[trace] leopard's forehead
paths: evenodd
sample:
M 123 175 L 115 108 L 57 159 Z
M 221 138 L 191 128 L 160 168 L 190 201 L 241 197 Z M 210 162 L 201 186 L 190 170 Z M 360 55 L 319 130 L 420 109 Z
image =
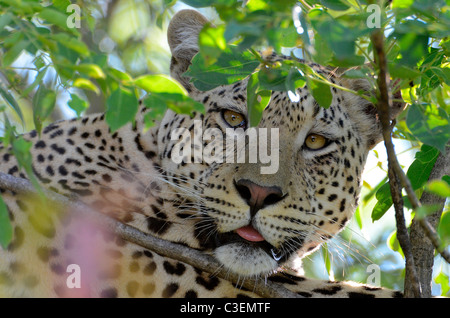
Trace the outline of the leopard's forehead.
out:
M 284 134 L 294 135 L 303 131 L 313 130 L 329 134 L 331 136 L 341 137 L 348 130 L 352 130 L 356 129 L 351 117 L 346 106 L 348 96 L 342 91 L 338 90 L 334 87 L 330 88 L 332 95 L 332 100 L 330 106 L 326 108 L 320 106 L 313 97 L 306 85 L 295 92 L 287 91 L 273 91 L 271 95 L 270 100 L 263 112 L 261 120 L 258 127 L 275 128 L 281 129 Z M 205 109 L 208 114 L 217 111 L 225 109 L 231 109 L 240 112 L 249 119 L 249 112 L 247 101 L 247 90 L 248 78 L 229 85 L 225 85 L 217 87 L 209 91 L 196 91 L 191 93 L 192 97 L 205 105 Z M 326 72 L 323 68 L 319 68 L 320 72 Z M 331 78 L 330 81 L 334 82 L 338 81 Z M 344 121 L 346 124 L 344 128 Z

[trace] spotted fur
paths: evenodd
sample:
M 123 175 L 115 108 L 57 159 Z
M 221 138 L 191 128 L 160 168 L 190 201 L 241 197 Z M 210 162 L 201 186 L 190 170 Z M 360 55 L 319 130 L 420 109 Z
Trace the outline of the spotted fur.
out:
M 371 108 L 363 99 L 333 88 L 333 101 L 328 109 L 319 107 L 306 87 L 298 90 L 298 101 L 293 103 L 286 92 L 274 92 L 258 127 L 278 128 L 280 133 L 280 165 L 276 174 L 261 174 L 259 170 L 263 163 L 215 164 L 174 162 L 171 158 L 176 141 L 171 140 L 171 132 L 176 128 L 184 127 L 190 131 L 193 139 L 199 129 L 216 128 L 224 133 L 227 126 L 221 114 L 223 109 L 231 109 L 246 115 L 246 80 L 204 92 L 198 90 L 183 75 L 197 51 L 197 37 L 206 19 L 195 11 L 183 10 L 173 18 L 167 33 L 172 52 L 171 75 L 182 83 L 192 98 L 204 104 L 206 113 L 195 113 L 191 117 L 170 111 L 148 131 L 144 130 L 144 116 L 148 110 L 141 105 L 134 126 L 130 124 L 112 133 L 105 121 L 104 114 L 91 115 L 78 119 L 57 122 L 46 127 L 40 135 L 33 131 L 23 136 L 34 144 L 31 150 L 33 171 L 42 186 L 66 196 L 78 199 L 102 213 L 163 239 L 186 245 L 213 255 L 229 270 L 245 277 L 259 277 L 277 282 L 305 297 L 393 297 L 401 294 L 387 290 L 353 283 L 318 281 L 298 276 L 291 267 L 296 260 L 310 253 L 341 230 L 351 217 L 357 205 L 362 173 L 368 151 L 380 138 L 379 126 Z M 6 250 L 0 250 L 0 296 L 101 297 L 220 297 L 257 296 L 253 292 L 191 266 L 162 256 L 116 237 L 103 228 L 89 223 L 75 210 L 66 211 L 35 198 L 0 189 L 2 197 L 7 203 L 14 232 L 13 240 Z M 262 187 L 274 187 L 281 195 L 255 210 L 250 209 L 246 192 L 237 186 L 242 179 Z M 0 171 L 19 177 L 27 178 L 8 148 L 0 147 Z M 323 149 L 312 151 L 304 147 L 305 137 L 312 133 L 324 135 L 333 142 Z M 235 230 L 251 224 L 264 238 L 263 242 L 249 242 L 238 236 Z M 343 80 L 317 65 L 311 66 L 328 77 L 331 81 L 354 88 L 360 88 L 367 84 Z M 72 278 L 67 270 L 70 264 L 77 264 L 81 269 L 81 288 L 68 288 Z M 194 120 L 199 120 L 202 126 L 196 126 Z M 268 59 L 284 59 L 274 55 Z

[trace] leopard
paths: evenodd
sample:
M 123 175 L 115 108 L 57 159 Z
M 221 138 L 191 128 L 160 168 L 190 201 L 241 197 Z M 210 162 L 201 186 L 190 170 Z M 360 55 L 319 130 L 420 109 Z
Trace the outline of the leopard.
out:
M 175 129 L 184 128 L 192 140 L 201 129 L 214 128 L 224 134 L 229 130 L 250 129 L 247 99 L 248 78 L 205 91 L 198 90 L 186 73 L 199 49 L 198 36 L 208 20 L 196 10 L 186 9 L 176 13 L 171 20 L 167 32 L 171 55 L 170 76 L 181 84 L 192 99 L 203 104 L 205 110 L 182 115 L 169 109 L 148 128 L 146 114 L 151 110 L 141 103 L 134 122 L 126 125 L 113 132 L 105 119 L 105 113 L 93 114 L 51 123 L 39 133 L 35 130 L 21 135 L 32 144 L 30 151 L 32 172 L 41 187 L 80 202 L 98 212 L 160 239 L 183 245 L 214 257 L 227 272 L 237 274 L 241 279 L 252 278 L 279 283 L 290 291 L 302 297 L 403 297 L 401 292 L 354 282 L 321 280 L 304 277 L 297 263 L 340 232 L 351 218 L 358 204 L 362 174 L 369 150 L 382 140 L 381 126 L 374 107 L 368 100 L 344 90 L 331 87 L 332 101 L 328 108 L 320 107 L 307 86 L 296 89 L 296 100 L 285 91 L 273 91 L 257 128 L 275 129 L 279 132 L 278 146 L 270 150 L 279 154 L 279 163 L 275 173 L 261 173 L 267 162 L 217 162 L 174 160 L 176 147 L 180 142 L 171 135 Z M 0 194 L 6 204 L 13 232 L 13 239 L 6 248 L 0 248 L 0 297 L 105 297 L 200 298 L 259 297 L 258 291 L 247 288 L 189 264 L 163 255 L 117 236 L 108 229 L 93 223 L 75 208 L 62 208 L 53 203 L 45 203 L 40 197 L 0 188 Z M 312 62 L 311 67 L 328 78 L 331 82 L 356 91 L 372 91 L 370 84 L 359 79 L 349 79 Z M 0 145 L 0 172 L 19 178 L 30 179 L 12 153 L 11 146 Z M 272 60 L 289 58 L 274 53 L 265 57 Z M 398 107 L 392 110 L 392 118 L 400 111 Z M 81 280 L 74 276 L 78 269 Z

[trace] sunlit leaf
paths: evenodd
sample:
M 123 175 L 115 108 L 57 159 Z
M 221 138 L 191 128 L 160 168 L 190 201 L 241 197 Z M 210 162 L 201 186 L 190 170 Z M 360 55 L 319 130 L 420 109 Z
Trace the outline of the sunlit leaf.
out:
M 91 81 L 87 79 L 83 78 L 78 78 L 73 82 L 73 86 L 79 88 L 86 89 L 94 92 L 99 95 L 100 91 L 96 85 Z
M 98 65 L 94 64 L 79 64 L 74 67 L 75 70 L 88 76 L 96 79 L 103 78 L 105 78 L 105 75 L 102 69 Z
M 434 281 L 441 286 L 441 291 L 442 289 L 441 295 L 444 296 L 448 296 L 450 289 L 450 278 L 447 274 L 442 271 L 435 277 Z
M 444 197 L 450 197 L 450 186 L 446 181 L 442 180 L 433 180 L 425 186 L 425 190 L 439 196 Z
M 224 26 L 218 27 L 214 27 L 207 24 L 202 30 L 199 35 L 199 45 L 200 51 L 204 58 L 208 66 L 216 62 L 219 57 L 226 48 L 227 44 L 224 36 L 225 28 Z
M 165 75 L 144 75 L 134 80 L 134 84 L 140 88 L 144 89 L 148 92 L 157 93 L 171 93 L 176 94 L 187 95 L 187 93 L 183 86 L 173 79 Z

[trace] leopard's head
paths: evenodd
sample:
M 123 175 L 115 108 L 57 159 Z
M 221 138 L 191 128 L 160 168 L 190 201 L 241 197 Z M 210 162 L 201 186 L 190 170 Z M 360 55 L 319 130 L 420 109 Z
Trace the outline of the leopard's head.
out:
M 363 169 L 368 152 L 381 138 L 380 127 L 374 107 L 365 99 L 343 90 L 332 88 L 332 102 L 328 109 L 320 107 L 306 87 L 297 89 L 297 94 L 274 91 L 257 128 L 250 128 L 247 107 L 247 79 L 207 91 L 199 91 L 184 74 L 198 50 L 198 35 L 207 20 L 195 10 L 183 10 L 175 15 L 169 27 L 168 38 L 172 54 L 171 75 L 180 82 L 194 99 L 204 104 L 205 114 L 196 113 L 191 117 L 168 111 L 160 125 L 158 142 L 163 168 L 171 179 L 176 192 L 183 188 L 187 209 L 197 221 L 196 234 L 226 268 L 243 276 L 268 275 L 287 262 L 310 253 L 339 232 L 349 220 L 357 207 Z M 344 79 L 320 66 L 312 64 L 313 68 L 334 83 L 356 90 L 372 90 L 368 81 Z M 171 139 L 173 131 L 181 127 L 185 131 L 184 139 Z M 243 144 L 226 142 L 238 135 Z M 272 60 L 289 58 L 272 54 Z M 179 150 L 190 149 L 190 153 Z

